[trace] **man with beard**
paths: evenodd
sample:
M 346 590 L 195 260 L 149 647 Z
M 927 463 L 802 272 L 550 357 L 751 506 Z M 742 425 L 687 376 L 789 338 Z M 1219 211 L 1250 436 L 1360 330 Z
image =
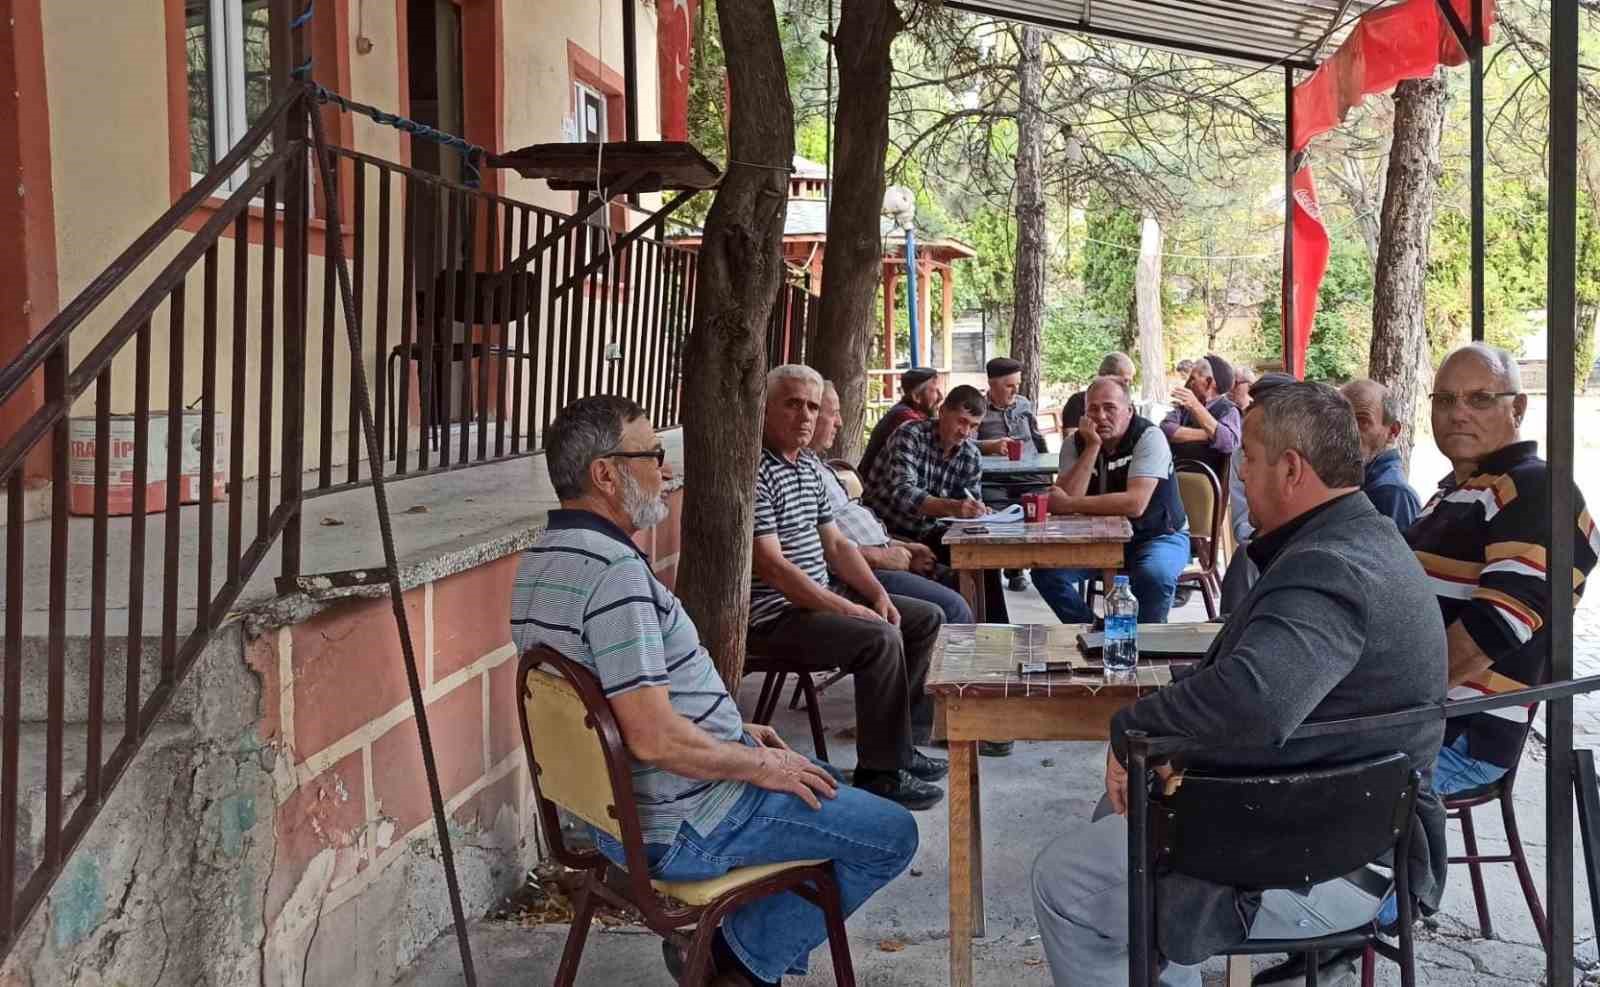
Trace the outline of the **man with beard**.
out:
M 906 868 L 918 844 L 917 825 L 905 809 L 855 788 L 839 787 L 827 769 L 790 750 L 770 727 L 745 724 L 681 603 L 656 578 L 632 538 L 666 519 L 665 486 L 673 474 L 649 419 L 638 405 L 624 397 L 583 398 L 562 408 L 546 438 L 546 464 L 562 509 L 551 512 L 548 527 L 522 556 L 511 599 L 511 634 L 520 650 L 545 645 L 590 670 L 600 683 L 634 763 L 632 776 L 652 879 L 701 880 L 743 867 L 815 858 L 833 861 L 847 915 Z M 808 953 L 827 938 L 823 917 L 815 907 L 790 893 L 750 902 L 726 916 L 713 941 L 714 987 L 776 984 L 784 974 L 804 974 Z M 625 865 L 621 846 L 596 828 L 595 843 L 618 867 Z M 682 956 L 664 943 L 669 970 L 681 968 Z
M 874 465 L 895 432 L 904 424 L 926 420 L 936 414 L 944 396 L 940 386 L 938 372 L 927 368 L 914 368 L 901 373 L 900 384 L 903 397 L 885 413 L 874 426 L 857 466 L 858 474 L 864 478 L 872 475 Z
M 808 447 L 821 409 L 823 380 L 814 369 L 792 364 L 775 368 L 768 374 L 762 450 L 755 481 L 749 653 L 819 670 L 842 669 L 853 675 L 858 749 L 854 785 L 915 810 L 930 808 L 944 796 L 933 783 L 947 774 L 947 763 L 916 750 L 912 736 L 932 733 L 933 705 L 924 688 L 934 642 L 943 623 L 943 612 L 932 603 L 887 592 L 857 548 L 837 526 L 820 473 L 822 466 Z

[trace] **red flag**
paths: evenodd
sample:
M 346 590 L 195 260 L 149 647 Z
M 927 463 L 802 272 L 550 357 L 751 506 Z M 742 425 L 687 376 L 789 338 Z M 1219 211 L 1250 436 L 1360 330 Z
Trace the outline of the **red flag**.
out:
M 1368 95 L 1389 91 L 1401 80 L 1430 77 L 1440 65 L 1455 66 L 1467 61 L 1467 55 L 1436 0 L 1409 0 L 1367 12 L 1359 21 L 1336 52 L 1293 90 L 1295 152 L 1303 151 L 1313 138 L 1339 125 Z M 1293 181 L 1293 210 L 1287 217 L 1294 245 L 1294 271 L 1285 275 L 1285 298 L 1294 297 L 1294 326 L 1284 323 L 1285 365 L 1294 374 L 1302 376 L 1321 283 L 1331 246 L 1318 206 L 1315 187 L 1309 168 L 1302 167 Z M 1471 31 L 1473 3 L 1480 4 L 1484 41 L 1489 42 L 1496 17 L 1495 0 L 1449 0 L 1464 26 Z
M 1285 318 L 1286 368 L 1297 377 L 1304 377 L 1306 355 L 1315 317 L 1320 286 L 1328 264 L 1331 242 L 1323 222 L 1312 171 L 1309 167 L 1302 167 L 1294 176 L 1292 201 L 1293 269 L 1284 297 L 1293 299 L 1293 327 Z
M 686 141 L 688 137 L 688 100 L 693 47 L 693 30 L 699 0 L 660 0 L 658 5 L 657 48 L 659 87 L 660 123 L 662 138 L 668 141 Z

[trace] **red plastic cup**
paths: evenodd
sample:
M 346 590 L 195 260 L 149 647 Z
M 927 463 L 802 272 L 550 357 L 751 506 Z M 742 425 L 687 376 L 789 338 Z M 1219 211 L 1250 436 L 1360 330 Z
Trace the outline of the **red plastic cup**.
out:
M 1023 496 L 1022 501 L 1025 522 L 1033 523 L 1045 521 L 1049 514 L 1049 498 L 1048 493 L 1030 493 Z
M 1022 443 L 1020 439 L 1012 438 L 1007 440 L 1007 455 L 1010 460 L 1015 461 L 1019 461 L 1022 457 Z

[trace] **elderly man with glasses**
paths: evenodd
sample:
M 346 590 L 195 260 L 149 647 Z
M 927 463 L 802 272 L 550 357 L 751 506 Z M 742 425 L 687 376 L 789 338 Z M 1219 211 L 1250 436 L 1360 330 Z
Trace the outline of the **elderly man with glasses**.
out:
M 861 790 L 838 784 L 830 770 L 789 749 L 770 727 L 745 724 L 681 603 L 655 576 L 633 538 L 666 519 L 665 490 L 672 473 L 648 416 L 635 402 L 618 396 L 580 398 L 563 408 L 547 434 L 545 462 L 561 508 L 550 513 L 548 527 L 522 557 L 512 590 L 510 621 L 513 639 L 520 650 L 546 645 L 595 674 L 634 762 L 632 776 L 652 879 L 699 881 L 742 867 L 808 859 L 830 859 L 838 877 L 844 910 L 850 913 L 909 866 L 918 844 L 918 828 L 906 809 Z M 827 938 L 821 911 L 793 894 L 752 901 L 725 918 L 714 939 L 715 987 L 749 987 L 804 973 L 809 952 Z M 625 864 L 621 847 L 607 834 L 593 830 L 598 849 L 620 867 Z M 663 944 L 669 971 L 681 971 L 682 958 L 670 944 Z

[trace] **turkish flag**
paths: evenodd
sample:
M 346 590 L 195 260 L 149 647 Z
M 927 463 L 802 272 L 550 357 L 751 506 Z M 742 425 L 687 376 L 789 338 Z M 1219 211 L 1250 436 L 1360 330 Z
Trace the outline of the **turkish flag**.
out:
M 658 7 L 657 46 L 661 135 L 665 141 L 688 141 L 688 101 L 693 53 L 693 31 L 699 0 L 660 0 Z
M 1312 171 L 1307 165 L 1295 174 L 1292 189 L 1293 270 L 1283 297 L 1293 299 L 1293 326 L 1284 318 L 1286 369 L 1297 377 L 1304 378 L 1306 355 L 1317 309 L 1320 286 L 1327 267 L 1331 249 L 1331 241 L 1323 221 Z

